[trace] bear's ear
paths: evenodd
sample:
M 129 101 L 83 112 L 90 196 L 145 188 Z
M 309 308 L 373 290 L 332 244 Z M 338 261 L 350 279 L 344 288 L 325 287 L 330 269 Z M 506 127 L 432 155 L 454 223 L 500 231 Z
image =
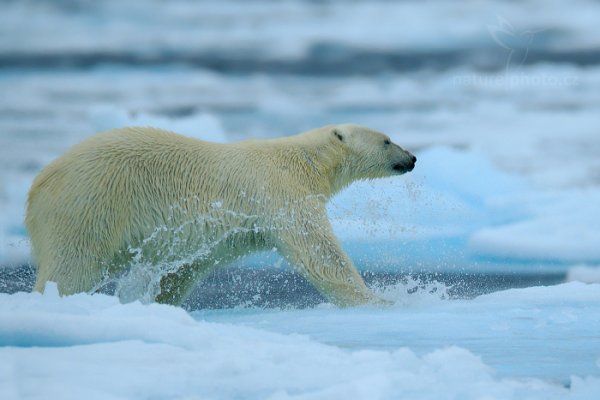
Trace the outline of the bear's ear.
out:
M 344 141 L 344 137 L 343 136 L 340 132 L 339 130 L 334 128 L 332 132 L 332 133 L 338 140 L 342 142 Z

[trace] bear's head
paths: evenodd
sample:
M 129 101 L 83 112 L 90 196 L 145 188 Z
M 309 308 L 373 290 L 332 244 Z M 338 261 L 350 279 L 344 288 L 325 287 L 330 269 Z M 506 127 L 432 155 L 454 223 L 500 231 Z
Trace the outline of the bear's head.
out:
M 413 170 L 417 158 L 412 154 L 391 141 L 387 135 L 362 126 L 351 124 L 329 126 L 331 139 L 343 151 L 344 155 L 338 168 L 345 185 L 355 180 L 379 178 L 402 174 Z

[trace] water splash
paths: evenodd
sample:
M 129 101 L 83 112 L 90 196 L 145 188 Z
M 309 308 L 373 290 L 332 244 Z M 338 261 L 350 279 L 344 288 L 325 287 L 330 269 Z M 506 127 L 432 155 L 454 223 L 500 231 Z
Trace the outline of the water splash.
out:
M 97 291 L 108 285 L 115 285 L 115 294 L 125 303 L 137 300 L 146 303 L 152 302 L 161 291 L 161 280 L 165 276 L 190 266 L 201 276 L 209 273 L 218 265 L 227 264 L 264 247 L 274 249 L 266 241 L 259 243 L 266 235 L 274 235 L 290 229 L 298 230 L 298 234 L 308 234 L 308 230 L 311 226 L 310 220 L 303 228 L 291 223 L 295 218 L 293 205 L 287 203 L 276 212 L 271 221 L 266 221 L 257 214 L 241 212 L 226 208 L 221 200 L 212 201 L 208 210 L 204 212 L 190 212 L 202 201 L 197 197 L 179 201 L 170 207 L 166 223 L 157 227 L 137 245 L 129 246 L 125 255 L 120 258 L 128 260 L 125 265 L 107 266 L 103 281 L 92 290 Z M 242 192 L 241 198 L 247 199 L 255 209 L 269 202 L 268 198 L 255 199 Z
M 450 291 L 453 287 L 436 280 L 425 280 L 417 277 L 409 276 L 405 276 L 398 282 L 391 284 L 387 284 L 379 282 L 375 282 L 371 285 L 371 289 L 378 295 L 386 300 L 393 302 L 394 306 L 415 306 L 441 302 L 451 299 Z

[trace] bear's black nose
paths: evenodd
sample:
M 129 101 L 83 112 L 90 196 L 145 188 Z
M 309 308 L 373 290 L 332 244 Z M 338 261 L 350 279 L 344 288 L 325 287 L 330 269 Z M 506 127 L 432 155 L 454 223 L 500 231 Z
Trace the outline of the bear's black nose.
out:
M 417 159 L 413 154 L 412 156 L 412 162 L 415 163 L 416 163 Z

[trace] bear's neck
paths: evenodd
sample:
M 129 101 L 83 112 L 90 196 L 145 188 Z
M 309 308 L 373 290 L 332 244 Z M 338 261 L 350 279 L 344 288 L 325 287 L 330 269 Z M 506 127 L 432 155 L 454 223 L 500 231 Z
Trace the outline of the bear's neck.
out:
M 347 174 L 343 167 L 343 160 L 345 159 L 344 148 L 333 142 L 328 136 L 306 140 L 300 135 L 295 137 L 286 138 L 285 146 L 289 151 L 289 161 L 295 163 L 295 169 L 299 174 L 298 178 L 306 185 L 311 193 L 322 195 L 328 200 L 333 196 L 352 182 L 352 180 L 347 178 Z

